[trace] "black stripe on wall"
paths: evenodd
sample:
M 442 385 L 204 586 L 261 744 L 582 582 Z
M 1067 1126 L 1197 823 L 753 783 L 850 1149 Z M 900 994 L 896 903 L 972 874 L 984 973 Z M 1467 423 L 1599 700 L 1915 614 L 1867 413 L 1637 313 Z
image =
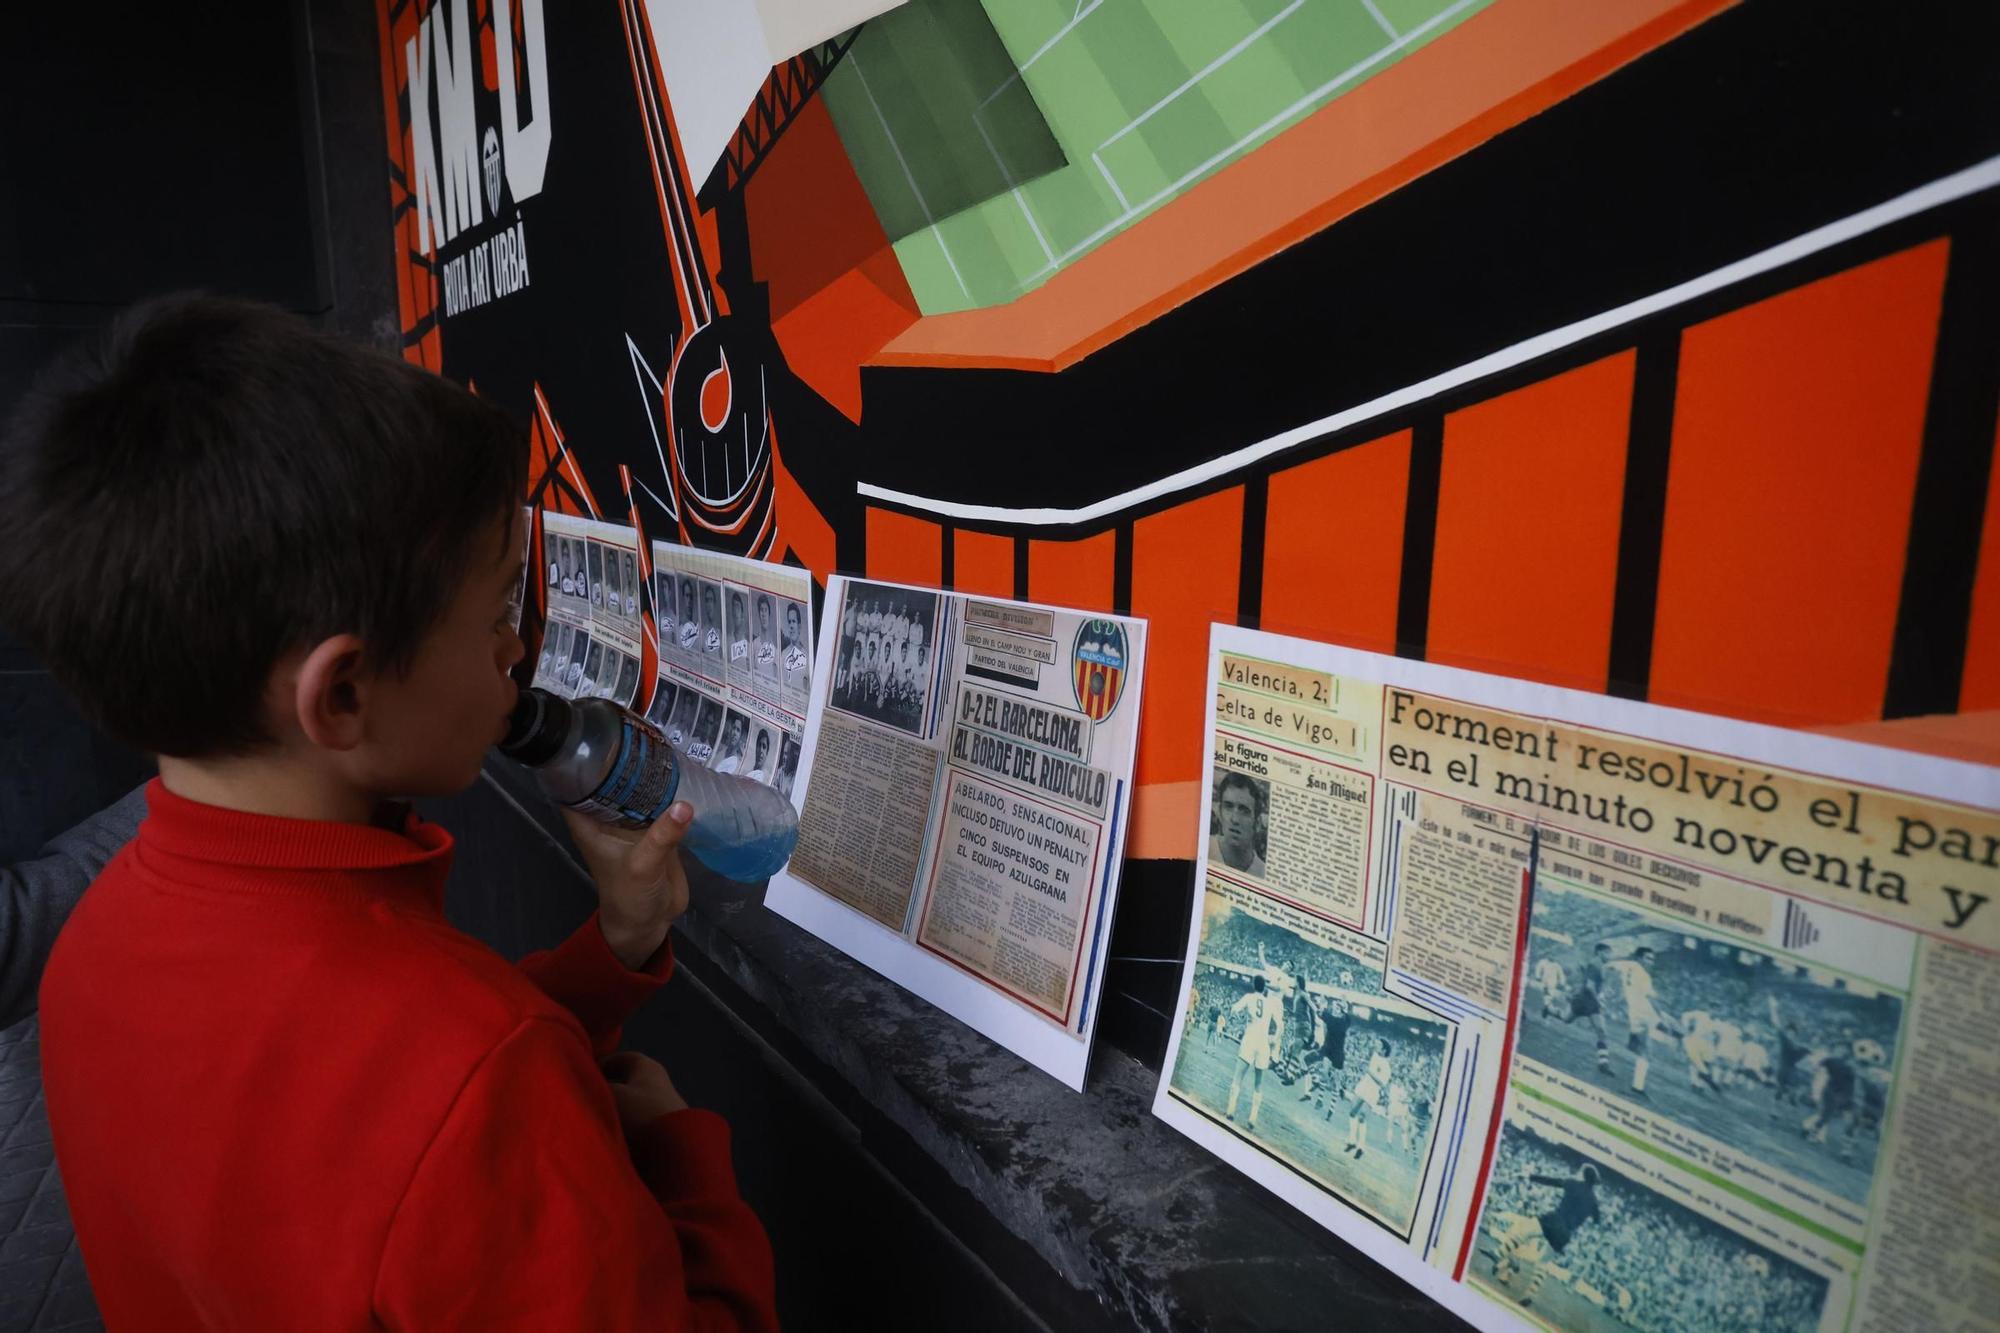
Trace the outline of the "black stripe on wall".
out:
M 1680 345 L 1679 328 L 1662 328 L 1637 344 L 1621 515 L 1608 666 L 1608 693 L 1642 701 L 1648 694 L 1661 558 Z
M 1112 609 L 1115 614 L 1130 615 L 1132 603 L 1133 567 L 1133 523 L 1128 521 L 1115 528 Z
M 1885 719 L 1958 710 L 2000 397 L 2000 210 L 1990 193 L 1952 237 L 1911 519 L 1907 559 L 1883 705 Z
M 1400 581 L 1397 629 L 1397 653 L 1402 656 L 1423 660 L 1427 647 L 1428 618 L 1441 473 L 1443 438 L 1443 415 L 1433 413 L 1413 422 Z
M 1018 600 L 1027 600 L 1029 593 L 1029 538 L 1023 534 L 1015 536 L 1013 550 L 1013 597 Z
M 1262 590 L 1262 576 L 1268 496 L 1268 475 L 1260 473 L 1245 479 L 1241 531 L 1237 625 L 1254 629 L 1260 626 Z

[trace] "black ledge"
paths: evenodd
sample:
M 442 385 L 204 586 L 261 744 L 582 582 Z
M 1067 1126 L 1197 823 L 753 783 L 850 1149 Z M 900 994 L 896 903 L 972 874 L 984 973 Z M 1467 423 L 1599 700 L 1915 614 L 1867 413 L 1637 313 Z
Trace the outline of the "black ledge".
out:
M 918 1207 L 939 1219 L 1045 1327 L 1176 1330 L 1463 1329 L 1464 1323 L 1346 1244 L 1333 1238 L 1150 1114 L 1158 1075 L 1128 1054 L 1099 1042 L 1082 1095 L 1073 1092 L 1020 1058 L 760 905 L 761 893 L 706 876 L 690 860 L 694 905 L 675 931 L 679 966 L 754 1034 L 766 1056 L 821 1114 L 818 1127 L 871 1155 Z M 453 913 L 510 955 L 551 943 L 589 911 L 588 889 L 573 879 L 560 893 L 512 885 L 504 903 L 493 900 L 492 871 L 548 862 L 495 847 L 474 857 L 463 839 L 460 859 L 486 873 L 454 876 Z M 569 847 L 559 819 L 522 772 L 496 760 L 485 783 L 429 812 L 447 826 L 477 824 L 482 841 L 505 842 L 508 836 Z M 536 899 L 564 904 L 554 915 L 527 905 Z M 867 1225 L 866 1219 L 832 1217 L 826 1226 Z

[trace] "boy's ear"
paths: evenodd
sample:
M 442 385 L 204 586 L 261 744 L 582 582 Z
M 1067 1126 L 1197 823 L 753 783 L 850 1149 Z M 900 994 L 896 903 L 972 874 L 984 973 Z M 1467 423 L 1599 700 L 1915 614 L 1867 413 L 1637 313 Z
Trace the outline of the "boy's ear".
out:
M 327 638 L 309 650 L 300 663 L 294 683 L 291 702 L 295 720 L 310 743 L 328 750 L 345 751 L 356 747 L 364 737 L 363 714 L 369 675 L 364 669 L 363 643 L 358 635 L 343 633 Z

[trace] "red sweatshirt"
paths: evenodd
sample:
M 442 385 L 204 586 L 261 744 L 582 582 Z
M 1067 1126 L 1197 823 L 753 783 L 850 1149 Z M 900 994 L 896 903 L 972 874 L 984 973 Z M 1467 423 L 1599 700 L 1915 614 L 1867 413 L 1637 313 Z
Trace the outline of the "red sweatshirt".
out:
M 452 839 L 412 815 L 402 831 L 242 814 L 179 799 L 154 781 L 141 830 L 87 892 L 56 944 L 41 990 L 42 1061 L 54 1145 L 89 1276 L 109 1329 L 493 1329 L 574 1330 L 775 1328 L 772 1261 L 765 1235 L 735 1188 L 725 1121 L 699 1109 L 661 1117 L 629 1151 L 593 1051 L 612 1047 L 619 1023 L 669 975 L 668 950 L 647 974 L 627 971 L 609 950 L 594 918 L 561 946 L 514 967 L 446 922 L 441 909 Z

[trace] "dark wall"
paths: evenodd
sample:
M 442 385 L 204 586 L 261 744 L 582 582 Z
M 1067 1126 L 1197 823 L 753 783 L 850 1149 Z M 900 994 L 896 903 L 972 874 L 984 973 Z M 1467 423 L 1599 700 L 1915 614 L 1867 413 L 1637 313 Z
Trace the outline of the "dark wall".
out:
M 0 296 L 35 303 L 116 305 L 164 285 L 211 284 L 315 312 L 329 305 L 312 189 L 319 169 L 300 80 L 304 8 L 296 3 L 231 6 L 226 21 L 198 20 L 189 9 L 134 3 L 37 6 L 14 18 L 0 62 L 0 98 L 12 127 L 45 126 L 44 133 L 10 133 L 0 153 L 0 197 L 12 201 L 0 230 Z
M 0 60 L 0 225 L 0 415 L 8 414 L 40 365 L 123 306 L 152 294 L 194 287 L 268 300 L 356 336 L 393 342 L 395 326 L 391 268 L 380 228 L 389 203 L 380 165 L 382 114 L 375 19 L 369 0 L 299 0 L 230 6 L 213 11 L 113 0 L 109 3 L 34 6 L 10 13 Z M 150 765 L 87 726 L 25 647 L 0 633 L 0 856 L 16 859 L 129 788 Z
M 374 333 L 393 310 L 388 258 L 379 235 L 388 196 L 380 165 L 382 114 L 374 15 L 368 0 L 278 0 L 204 10 L 113 0 L 107 4 L 30 6 L 11 16 L 0 49 L 0 165 L 0 402 L 12 402 L 29 370 L 78 329 L 147 294 L 196 287 L 260 298 L 362 335 Z

